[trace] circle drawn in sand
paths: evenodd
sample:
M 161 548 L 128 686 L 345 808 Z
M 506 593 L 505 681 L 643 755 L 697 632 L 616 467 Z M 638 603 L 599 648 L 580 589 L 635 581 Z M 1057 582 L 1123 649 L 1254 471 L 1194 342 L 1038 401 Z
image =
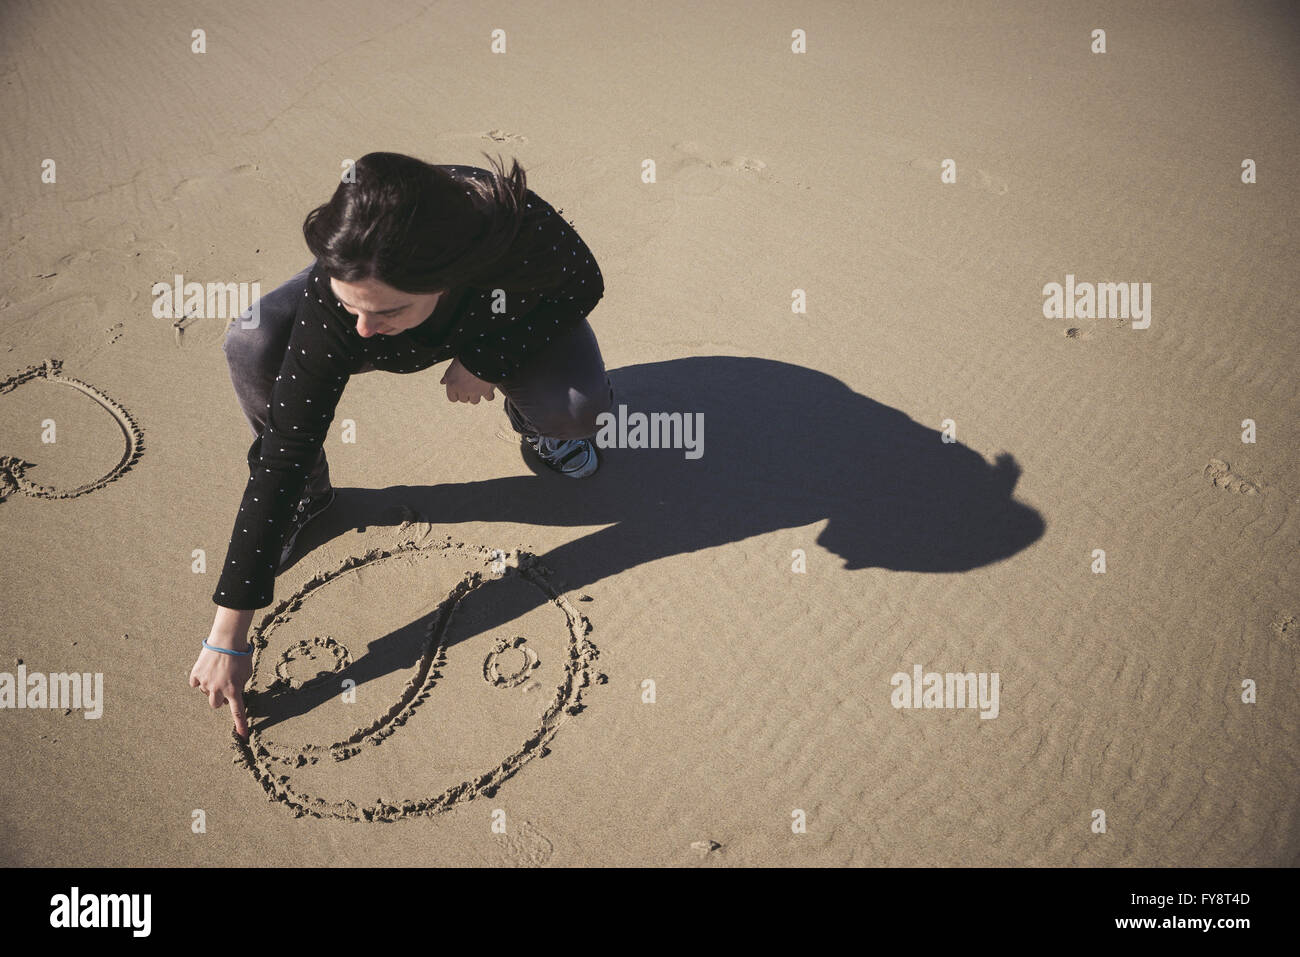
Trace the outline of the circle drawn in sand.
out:
M 599 653 L 588 637 L 591 621 L 575 609 L 550 577 L 550 570 L 529 552 L 514 550 L 503 561 L 500 551 L 448 541 L 431 544 L 407 542 L 345 559 L 336 569 L 316 575 L 267 614 L 248 637 L 254 648 L 250 686 L 269 668 L 268 641 L 278 627 L 288 621 L 312 593 L 349 572 L 397 558 L 404 561 L 438 553 L 466 558 L 483 569 L 468 571 L 428 617 L 419 658 L 399 698 L 378 717 L 332 744 L 286 746 L 267 739 L 259 726 L 255 696 L 249 714 L 254 720 L 247 743 L 232 734 L 237 756 L 234 761 L 249 770 L 270 801 L 286 805 L 295 815 L 351 821 L 390 822 L 418 815 L 434 815 L 480 796 L 490 796 L 527 761 L 547 753 L 549 743 L 567 717 L 583 710 L 582 691 L 592 683 L 591 665 Z M 380 798 L 366 806 L 350 800 L 331 800 L 294 785 L 291 771 L 326 760 L 347 761 L 368 747 L 381 744 L 411 719 L 432 691 L 446 665 L 448 629 L 460 605 L 484 585 L 513 577 L 539 591 L 546 604 L 564 613 L 566 651 L 561 680 L 535 725 L 504 759 L 491 768 L 429 796 L 397 801 Z M 278 656 L 271 686 L 288 687 L 295 693 L 324 681 L 346 668 L 352 659 L 345 647 L 326 635 L 296 642 Z M 520 684 L 540 662 L 521 637 L 497 641 L 484 666 L 484 676 L 494 684 L 493 673 L 507 684 Z M 326 666 L 295 687 L 294 680 L 304 676 L 294 665 L 307 659 Z M 515 662 L 495 670 L 491 666 L 509 654 L 524 659 L 523 668 Z
M 275 666 L 277 681 L 283 685 L 299 690 L 340 671 L 352 664 L 352 658 L 347 648 L 330 636 L 316 636 L 310 639 L 302 639 L 284 652 Z M 322 669 L 320 664 L 327 656 L 332 662 Z M 314 665 L 316 669 L 307 677 L 302 677 L 304 671 L 310 671 Z
M 33 497 L 52 499 L 71 499 L 100 488 L 117 479 L 137 461 L 143 452 L 143 433 L 132 415 L 123 407 L 96 388 L 78 379 L 63 375 L 61 359 L 47 358 L 43 364 L 31 366 L 21 372 L 0 381 L 0 395 L 9 392 L 26 382 L 41 378 L 52 383 L 71 387 L 85 394 L 108 411 L 116 421 L 125 438 L 125 450 L 118 462 L 107 474 L 70 490 L 61 490 L 29 481 L 23 473 L 34 464 L 13 456 L 0 454 L 0 501 L 15 489 Z
M 498 639 L 497 644 L 484 661 L 484 679 L 495 687 L 514 687 L 524 682 L 534 668 L 540 664 L 538 657 L 526 644 L 523 636 L 517 636 L 512 640 Z M 507 669 L 503 675 L 501 668 L 503 663 Z

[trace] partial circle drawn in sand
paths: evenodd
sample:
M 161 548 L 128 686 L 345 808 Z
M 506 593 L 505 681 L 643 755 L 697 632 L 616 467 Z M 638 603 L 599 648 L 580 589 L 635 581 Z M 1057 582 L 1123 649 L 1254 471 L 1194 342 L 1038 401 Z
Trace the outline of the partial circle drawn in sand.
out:
M 143 432 L 129 411 L 97 388 L 83 381 L 63 374 L 61 359 L 47 358 L 44 363 L 32 366 L 0 382 L 0 395 L 13 391 L 24 383 L 40 379 L 56 384 L 68 386 L 83 393 L 107 410 L 117 423 L 123 434 L 125 442 L 124 452 L 118 462 L 107 474 L 72 489 L 62 490 L 32 482 L 24 474 L 33 464 L 17 457 L 0 454 L 0 501 L 16 490 L 34 497 L 49 499 L 68 499 L 77 497 L 106 486 L 128 471 L 144 452 Z
M 599 653 L 587 636 L 593 626 L 550 580 L 550 570 L 528 551 L 512 550 L 499 574 L 486 569 L 500 566 L 500 550 L 449 542 L 408 542 L 350 557 L 332 571 L 320 573 L 278 604 L 249 636 L 254 649 L 251 685 L 268 662 L 263 660 L 270 636 L 315 591 L 355 569 L 413 553 L 457 552 L 480 558 L 485 571 L 472 571 L 459 581 L 431 615 L 420 660 L 400 696 L 383 714 L 333 744 L 286 747 L 266 741 L 254 722 L 247 743 L 232 734 L 237 755 L 234 761 L 249 770 L 270 801 L 286 805 L 295 815 L 360 822 L 391 822 L 414 816 L 437 814 L 482 795 L 488 797 L 527 762 L 550 751 L 547 745 L 567 718 L 583 710 L 582 691 L 593 683 L 592 665 Z M 361 752 L 366 745 L 379 745 L 410 719 L 432 690 L 446 663 L 446 633 L 460 602 L 483 585 L 514 574 L 537 589 L 547 602 L 564 613 L 568 632 L 568 651 L 562 678 L 551 701 L 519 746 L 493 767 L 435 795 L 399 801 L 378 800 L 364 807 L 350 800 L 332 801 L 295 789 L 286 770 L 326 760 L 345 761 Z M 352 660 L 346 649 L 325 635 L 299 642 L 276 658 L 274 684 L 292 683 L 285 666 L 310 646 L 329 650 L 340 669 Z M 539 662 L 529 649 L 522 678 L 511 685 L 521 683 Z M 527 648 L 517 637 L 498 651 Z M 332 671 L 314 676 L 299 687 L 332 677 Z

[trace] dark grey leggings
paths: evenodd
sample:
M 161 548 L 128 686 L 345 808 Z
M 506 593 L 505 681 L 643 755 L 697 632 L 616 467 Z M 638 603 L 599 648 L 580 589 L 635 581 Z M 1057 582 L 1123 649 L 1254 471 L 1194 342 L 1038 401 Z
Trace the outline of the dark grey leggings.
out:
M 597 431 L 596 417 L 614 407 L 614 393 L 594 334 L 586 318 L 535 356 L 514 377 L 496 384 L 504 399 L 504 408 L 514 431 L 568 439 L 592 437 Z M 247 312 L 231 321 L 223 345 L 237 398 L 255 438 L 264 430 L 274 381 L 280 370 L 298 305 L 314 262 L 258 301 L 259 321 L 255 328 L 242 328 L 240 320 L 250 317 Z M 319 495 L 331 488 L 324 448 L 308 478 L 305 495 Z M 359 372 L 377 371 L 368 364 Z

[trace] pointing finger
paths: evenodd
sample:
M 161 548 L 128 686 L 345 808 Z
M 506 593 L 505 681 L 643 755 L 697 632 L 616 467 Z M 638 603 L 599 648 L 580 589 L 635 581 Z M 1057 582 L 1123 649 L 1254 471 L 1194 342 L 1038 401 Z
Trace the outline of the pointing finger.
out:
M 230 709 L 234 720 L 236 733 L 242 738 L 247 739 L 249 732 L 249 728 L 241 694 L 237 689 L 229 700 Z

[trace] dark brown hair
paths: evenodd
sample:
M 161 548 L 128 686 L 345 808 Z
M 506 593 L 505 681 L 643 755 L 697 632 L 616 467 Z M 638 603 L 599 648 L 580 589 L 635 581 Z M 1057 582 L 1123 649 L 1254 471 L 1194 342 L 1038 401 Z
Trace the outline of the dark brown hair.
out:
M 459 175 L 411 156 L 388 152 L 370 152 L 355 162 L 353 182 L 341 181 L 329 202 L 309 212 L 302 227 L 306 244 L 326 274 L 346 283 L 375 278 L 400 291 L 423 294 L 459 286 L 498 287 L 533 286 L 547 278 L 524 263 L 528 250 L 516 248 L 528 201 L 537 201 L 527 188 L 525 172 L 515 158 L 508 174 L 502 161 L 485 154 L 492 168 Z

